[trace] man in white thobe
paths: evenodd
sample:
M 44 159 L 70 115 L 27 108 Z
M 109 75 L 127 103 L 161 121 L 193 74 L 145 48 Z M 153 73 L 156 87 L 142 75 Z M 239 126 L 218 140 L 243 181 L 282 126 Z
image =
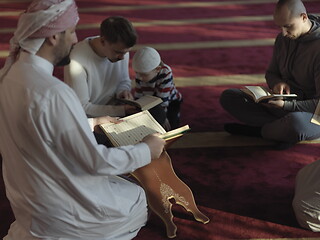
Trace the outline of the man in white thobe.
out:
M 116 175 L 130 172 L 147 164 L 154 158 L 158 158 L 164 147 L 164 140 L 152 135 L 148 136 L 140 143 L 136 145 L 113 148 L 98 145 L 92 132 L 93 126 L 106 120 L 105 118 L 91 119 L 89 125 L 84 111 L 76 95 L 71 88 L 58 79 L 52 76 L 54 65 L 58 65 L 70 52 L 71 47 L 77 40 L 75 28 L 79 18 L 74 0 L 34 0 L 27 11 L 20 16 L 17 29 L 11 41 L 11 51 L 4 67 L 0 73 L 0 148 L 3 159 L 3 174 L 7 195 L 16 218 L 4 240 L 29 240 L 34 239 L 59 240 L 119 240 L 132 239 L 147 221 L 147 206 L 145 193 L 141 187 Z
M 317 160 L 301 169 L 296 177 L 295 192 L 293 203 L 293 208 L 298 222 L 302 227 L 313 231 L 314 232 L 320 232 L 320 160 Z

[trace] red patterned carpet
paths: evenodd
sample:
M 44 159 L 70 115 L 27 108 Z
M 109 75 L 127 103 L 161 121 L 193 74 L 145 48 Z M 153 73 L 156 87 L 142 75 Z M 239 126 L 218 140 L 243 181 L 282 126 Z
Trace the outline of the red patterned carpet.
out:
M 164 61 L 172 67 L 178 86 L 184 97 L 182 109 L 182 123 L 191 125 L 192 130 L 190 134 L 199 133 L 198 138 L 203 133 L 222 133 L 224 122 L 235 121 L 219 105 L 218 99 L 221 92 L 231 86 L 239 86 L 244 83 L 236 81 L 239 76 L 250 84 L 252 78 L 260 84 L 272 53 L 272 43 L 278 31 L 271 20 L 275 0 L 194 1 L 118 0 L 77 0 L 81 18 L 77 35 L 80 40 L 87 36 L 98 34 L 98 26 L 101 20 L 112 15 L 121 15 L 127 17 L 134 23 L 139 35 L 139 45 L 149 45 L 158 49 Z M 225 139 L 218 140 L 220 146 L 200 147 L 195 144 L 189 148 L 173 148 L 168 150 L 177 174 L 192 189 L 199 208 L 210 217 L 211 221 L 205 225 L 194 221 L 188 213 L 178 206 L 173 208 L 175 222 L 178 227 L 177 240 L 262 239 L 287 238 L 320 239 L 320 233 L 314 233 L 300 228 L 296 221 L 291 207 L 296 173 L 305 165 L 319 159 L 320 153 L 320 145 L 315 143 L 309 144 L 299 144 L 288 150 L 275 152 L 270 145 L 255 146 L 253 138 L 251 145 L 233 146 L 228 145 Z M 0 5 L 0 64 L 3 64 L 8 48 L 8 43 L 15 27 L 18 15 L 28 4 L 29 0 L 1 0 Z M 154 214 L 149 221 L 134 240 L 157 240 L 166 239 L 164 224 Z M 0 187 L 0 238 L 5 236 L 13 218 L 1 178 Z M 320 1 L 306 1 L 305 4 L 310 13 L 320 13 Z M 224 82 L 225 77 L 234 78 L 234 82 Z M 55 74 L 62 78 L 61 69 L 57 69 Z M 200 139 L 209 142 L 213 139 Z M 196 144 L 198 139 L 192 139 Z M 203 78 L 209 79 L 206 83 Z

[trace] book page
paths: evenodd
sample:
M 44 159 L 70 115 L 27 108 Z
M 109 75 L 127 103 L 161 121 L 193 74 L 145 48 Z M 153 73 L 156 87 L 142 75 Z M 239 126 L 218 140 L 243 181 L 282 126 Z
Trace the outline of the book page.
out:
M 166 132 L 162 127 L 151 115 L 148 111 L 144 111 L 121 119 L 124 121 L 117 124 L 111 123 L 102 124 L 100 125 L 103 130 L 110 140 L 114 146 L 122 146 L 135 144 L 139 142 L 146 136 L 150 134 L 156 133 L 160 133 L 162 134 Z
M 295 98 L 298 96 L 295 94 L 273 94 L 271 95 L 275 98 L 286 99 Z
M 311 124 L 312 123 L 319 125 L 320 125 L 320 103 L 319 105 L 320 101 L 317 105 L 316 109 L 311 120 Z
M 185 132 L 190 130 L 190 129 L 189 125 L 185 125 L 185 126 L 180 127 L 176 129 L 172 130 L 161 135 L 160 137 L 166 140 L 167 140 L 180 136 Z
M 272 95 L 271 93 L 267 91 L 264 87 L 256 86 L 246 86 L 244 87 L 251 91 L 254 96 L 257 100 L 263 97 Z

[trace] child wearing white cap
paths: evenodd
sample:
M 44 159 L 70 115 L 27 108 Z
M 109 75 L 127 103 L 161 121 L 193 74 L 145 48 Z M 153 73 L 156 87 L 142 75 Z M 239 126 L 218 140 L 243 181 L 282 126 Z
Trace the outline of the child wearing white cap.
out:
M 173 81 L 173 76 L 171 68 L 162 61 L 160 55 L 154 48 L 148 47 L 143 47 L 135 53 L 132 62 L 132 67 L 136 74 L 136 83 L 134 97 L 139 98 L 145 95 L 151 95 L 159 97 L 163 100 L 163 103 L 149 110 L 150 112 L 161 125 L 167 130 L 173 129 L 179 127 L 180 123 L 180 107 L 182 100 L 182 95 L 176 88 Z

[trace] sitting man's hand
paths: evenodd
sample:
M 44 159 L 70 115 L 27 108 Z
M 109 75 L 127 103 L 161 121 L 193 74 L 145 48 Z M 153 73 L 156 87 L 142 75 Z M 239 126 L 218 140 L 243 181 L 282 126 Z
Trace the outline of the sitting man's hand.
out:
M 159 134 L 150 134 L 142 139 L 142 142 L 146 143 L 148 146 L 150 150 L 151 155 L 151 159 L 158 159 L 163 151 L 166 141 L 163 139 L 157 136 Z
M 283 82 L 280 82 L 274 86 L 273 89 L 272 88 L 274 94 L 290 94 L 290 87 L 287 83 Z
M 112 123 L 119 123 L 123 120 L 118 120 L 120 119 L 116 117 L 104 116 L 102 117 L 93 118 L 93 120 L 94 132 L 98 133 L 103 134 L 103 132 L 100 127 L 99 125 L 102 124 L 111 122 Z
M 269 100 L 268 103 L 263 104 L 268 107 L 270 107 L 283 108 L 284 104 L 284 100 L 278 99 L 276 100 Z
M 122 99 L 134 100 L 133 96 L 129 90 L 125 90 L 117 94 L 117 98 Z

